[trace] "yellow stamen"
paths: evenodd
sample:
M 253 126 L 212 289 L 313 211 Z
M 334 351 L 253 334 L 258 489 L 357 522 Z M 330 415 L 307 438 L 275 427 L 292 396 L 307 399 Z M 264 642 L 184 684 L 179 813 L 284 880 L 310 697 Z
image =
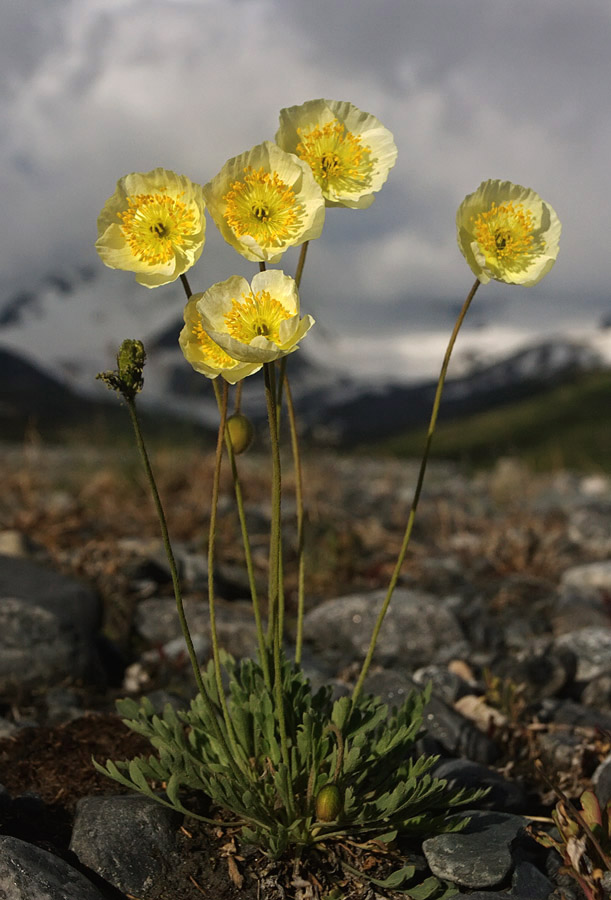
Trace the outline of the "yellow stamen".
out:
M 257 171 L 251 167 L 245 167 L 244 181 L 235 181 L 228 192 L 223 198 L 226 204 L 224 218 L 238 237 L 246 235 L 251 237 L 262 247 L 279 246 L 299 230 L 304 208 L 296 200 L 293 190 L 283 182 L 277 173 L 266 172 L 262 167 Z
M 128 209 L 117 214 L 122 223 L 121 230 L 134 255 L 143 262 L 152 266 L 169 262 L 175 255 L 176 248 L 184 245 L 186 241 L 197 229 L 195 211 L 179 199 L 184 191 L 174 198 L 164 193 L 134 195 L 127 198 Z
M 206 363 L 223 368 L 229 368 L 237 365 L 237 361 L 228 354 L 218 345 L 214 342 L 203 328 L 199 322 L 194 325 L 192 332 L 198 342 L 206 358 Z
M 542 248 L 541 241 L 536 243 L 533 233 L 535 228 L 532 213 L 521 204 L 515 204 L 510 201 L 497 206 L 494 201 L 490 209 L 472 218 L 474 235 L 487 261 L 506 268 L 517 269 L 524 268 L 535 254 L 539 253 Z
M 268 291 L 263 290 L 256 293 L 243 294 L 241 302 L 233 298 L 231 310 L 224 317 L 229 334 L 243 343 L 249 343 L 256 337 L 262 335 L 272 342 L 278 343 L 280 339 L 279 330 L 281 322 L 292 317 L 291 313 L 277 300 L 270 295 Z
M 370 182 L 373 165 L 370 148 L 362 143 L 361 137 L 346 131 L 345 126 L 336 119 L 322 126 L 317 126 L 309 131 L 297 128 L 300 139 L 296 149 L 296 154 L 311 167 L 315 178 L 324 191 L 331 189 L 338 192 L 343 191 L 360 190 Z

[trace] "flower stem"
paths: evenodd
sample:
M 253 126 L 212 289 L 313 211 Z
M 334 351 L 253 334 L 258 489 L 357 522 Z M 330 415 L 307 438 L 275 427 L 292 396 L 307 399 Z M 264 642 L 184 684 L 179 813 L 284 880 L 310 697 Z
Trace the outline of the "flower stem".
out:
M 269 564 L 269 598 L 268 645 L 271 641 L 274 665 L 274 689 L 276 704 L 276 712 L 280 737 L 281 750 L 284 764 L 290 769 L 290 758 L 284 710 L 283 677 L 281 655 L 282 632 L 281 625 L 283 618 L 282 602 L 283 595 L 280 590 L 281 560 L 281 466 L 277 423 L 275 374 L 274 362 L 264 364 L 265 376 L 265 386 L 272 457 L 272 499 Z M 290 800 L 292 805 L 292 788 Z
M 295 478 L 295 491 L 297 510 L 297 543 L 298 565 L 298 608 L 295 659 L 295 664 L 300 665 L 301 660 L 303 637 L 303 623 L 305 599 L 305 562 L 303 476 L 297 429 L 296 418 L 288 376 L 285 372 L 284 380 L 286 400 L 289 421 Z
M 302 244 L 294 279 L 298 288 L 299 288 L 305 263 L 309 242 L 308 240 Z
M 256 628 L 260 660 L 266 685 L 271 689 L 271 681 L 268 658 L 265 647 L 265 643 L 254 573 L 254 568 L 244 506 L 242 490 L 234 451 L 229 431 L 225 429 L 225 442 L 231 466 L 236 502 L 242 537 L 250 591 Z M 215 379 L 213 385 L 220 412 L 222 409 L 222 403 L 221 392 Z
M 375 624 L 367 654 L 351 698 L 354 703 L 361 693 L 366 676 L 370 667 L 380 630 L 396 586 L 409 544 L 423 483 L 433 436 L 435 430 L 443 388 L 453 348 L 459 331 L 471 303 L 480 284 L 480 280 L 476 280 L 464 302 L 453 329 L 444 357 L 438 381 L 422 459 L 420 466 L 416 487 L 410 510 L 401 548 L 393 571 L 383 604 Z
M 235 773 L 239 773 L 239 769 L 228 747 L 217 719 L 217 714 L 203 682 L 185 613 L 180 584 L 176 563 L 170 540 L 165 514 L 140 426 L 134 399 L 123 394 L 130 415 L 134 430 L 136 441 L 153 499 L 159 522 L 165 551 L 170 569 L 179 620 L 198 689 L 212 723 L 215 736 L 225 751 L 228 760 Z
M 226 428 L 228 397 L 228 384 L 225 382 L 221 403 L 220 420 L 216 451 L 211 504 L 208 546 L 208 591 L 210 626 L 213 655 L 213 660 L 217 690 L 229 741 L 235 760 L 240 763 L 244 763 L 243 756 L 237 743 L 225 696 L 222 677 L 218 636 L 216 625 L 216 613 L 214 583 L 214 564 L 216 529 L 223 444 Z
M 187 298 L 188 300 L 192 295 L 192 293 L 189 282 L 185 274 L 181 274 L 180 279 L 183 285 Z

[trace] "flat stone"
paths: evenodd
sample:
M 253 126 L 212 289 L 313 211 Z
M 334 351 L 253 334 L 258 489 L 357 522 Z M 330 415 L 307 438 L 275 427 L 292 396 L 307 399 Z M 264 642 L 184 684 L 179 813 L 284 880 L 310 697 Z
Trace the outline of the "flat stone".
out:
M 465 887 L 480 888 L 500 886 L 511 873 L 513 864 L 510 846 L 527 822 L 522 816 L 494 812 L 468 811 L 463 814 L 472 819 L 463 832 L 443 834 L 424 840 L 423 851 L 433 875 Z
M 85 797 L 78 801 L 70 848 L 81 862 L 124 893 L 141 896 L 175 863 L 175 844 L 176 828 L 182 819 L 180 815 L 145 797 L 129 796 Z
M 104 895 L 83 875 L 60 858 L 40 848 L 10 836 L 0 836 L 0 899 L 5 900 L 105 900 Z

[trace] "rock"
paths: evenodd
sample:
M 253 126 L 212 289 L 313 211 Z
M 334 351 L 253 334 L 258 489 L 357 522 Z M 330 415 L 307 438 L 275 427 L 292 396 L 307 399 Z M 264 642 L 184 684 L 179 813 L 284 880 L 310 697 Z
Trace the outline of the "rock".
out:
M 594 627 L 581 628 L 561 635 L 555 641 L 556 648 L 566 648 L 576 655 L 577 661 L 576 680 L 588 682 L 602 674 L 611 672 L 611 627 Z
M 472 693 L 473 687 L 457 674 L 449 670 L 446 666 L 430 665 L 416 670 L 412 676 L 415 683 L 423 688 L 430 682 L 434 693 L 450 705 L 463 696 Z
M 517 863 L 512 879 L 511 897 L 515 900 L 521 898 L 525 900 L 548 900 L 554 889 L 554 885 L 537 867 L 527 860 L 524 860 Z
M 490 788 L 489 793 L 477 802 L 478 808 L 491 810 L 495 809 L 507 812 L 519 813 L 527 811 L 528 799 L 526 790 L 522 783 L 509 781 L 497 772 L 470 760 L 458 759 L 443 760 L 431 771 L 435 777 L 446 779 L 451 788 L 461 788 L 476 789 L 486 787 Z
M 101 609 L 97 596 L 86 586 L 70 578 L 26 560 L 1 556 L 0 561 L 0 696 L 11 694 L 17 689 L 25 690 L 64 683 L 67 677 L 74 680 L 90 678 L 99 673 L 99 661 L 95 647 L 94 637 L 100 621 Z
M 424 841 L 423 850 L 430 868 L 434 875 L 468 888 L 482 888 L 500 886 L 512 871 L 513 865 L 511 845 L 526 823 L 526 819 L 519 816 L 495 812 L 469 811 L 463 813 L 471 819 L 463 832 L 437 835 Z
M 0 836 L 0 897 L 4 900 L 105 900 L 104 895 L 83 875 L 69 865 L 63 860 L 40 848 L 9 836 Z
M 564 572 L 561 579 L 561 585 L 567 586 L 578 589 L 584 589 L 594 588 L 601 591 L 611 592 L 611 561 L 603 561 L 572 567 Z
M 180 815 L 145 797 L 131 796 L 86 797 L 78 801 L 70 848 L 81 862 L 124 893 L 139 896 L 151 888 L 155 881 L 176 864 L 175 840 L 176 830 L 182 819 Z
M 468 720 L 438 697 L 432 696 L 424 711 L 423 725 L 427 733 L 427 738 L 432 738 L 447 754 L 464 756 L 481 763 L 492 763 L 498 756 L 498 749 L 492 740 L 473 726 Z M 421 690 L 406 674 L 388 670 L 379 670 L 365 680 L 364 691 L 380 697 L 391 706 L 399 706 L 412 689 Z
M 594 773 L 592 780 L 595 787 L 595 791 L 600 804 L 604 808 L 611 800 L 611 754 L 603 760 Z
M 383 666 L 399 666 L 410 671 L 433 662 L 440 661 L 440 657 L 453 658 L 453 646 L 463 640 L 462 630 L 455 616 L 434 596 L 421 592 L 404 589 L 396 589 L 381 630 L 376 650 L 376 661 Z M 317 651 L 333 659 L 338 667 L 342 668 L 354 661 L 363 659 L 366 654 L 373 628 L 385 596 L 384 590 L 349 595 L 327 601 L 306 614 L 304 621 L 304 639 Z
M 530 702 L 557 695 L 562 689 L 571 684 L 575 676 L 577 668 L 577 660 L 575 654 L 569 647 L 561 645 L 557 647 L 550 646 L 550 641 L 532 644 L 510 656 L 505 656 L 492 666 L 493 674 L 505 679 L 509 679 L 517 685 L 523 685 L 527 688 L 526 695 Z
M 576 727 L 583 727 L 597 729 L 604 731 L 611 731 L 611 713 L 604 712 L 590 708 L 571 700 L 565 699 L 560 700 L 551 699 L 543 702 L 540 709 L 539 716 L 541 721 Z

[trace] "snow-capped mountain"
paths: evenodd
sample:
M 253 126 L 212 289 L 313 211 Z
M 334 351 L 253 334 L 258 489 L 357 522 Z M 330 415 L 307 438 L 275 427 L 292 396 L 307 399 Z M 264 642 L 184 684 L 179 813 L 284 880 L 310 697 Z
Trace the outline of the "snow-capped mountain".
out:
M 113 367 L 116 350 L 125 337 L 144 339 L 148 357 L 142 402 L 213 426 L 217 420 L 216 404 L 208 381 L 186 364 L 176 341 L 182 324 L 183 299 L 175 284 L 149 292 L 127 279 L 118 280 L 84 265 L 68 273 L 52 274 L 30 290 L 13 292 L 0 305 L 0 347 L 6 351 L 0 365 L 16 370 L 26 363 L 73 396 L 107 402 L 113 398 L 95 378 L 96 372 Z M 351 370 L 339 365 L 349 359 L 331 339 L 313 330 L 301 350 L 288 359 L 292 390 L 302 427 L 312 434 L 338 441 L 377 438 L 424 422 L 429 414 L 436 384 L 429 372 L 412 371 L 410 380 L 400 380 L 396 374 L 406 369 L 391 361 L 393 343 L 388 339 L 389 368 L 394 374 L 385 379 L 369 377 L 366 354 L 360 353 Z M 573 335 L 536 340 L 504 356 L 483 342 L 484 330 L 464 333 L 445 389 L 442 416 L 459 416 L 516 399 L 568 375 L 611 363 L 611 328 L 605 327 L 579 338 Z M 253 416 L 264 415 L 261 379 L 257 374 L 244 382 L 244 405 Z M 0 386 L 0 406 L 8 407 L 15 400 L 14 377 Z M 439 366 L 448 336 L 439 332 L 432 343 Z M 20 372 L 24 385 L 35 381 Z M 400 351 L 409 359 L 409 343 Z M 123 293 L 117 297 L 117 283 Z

